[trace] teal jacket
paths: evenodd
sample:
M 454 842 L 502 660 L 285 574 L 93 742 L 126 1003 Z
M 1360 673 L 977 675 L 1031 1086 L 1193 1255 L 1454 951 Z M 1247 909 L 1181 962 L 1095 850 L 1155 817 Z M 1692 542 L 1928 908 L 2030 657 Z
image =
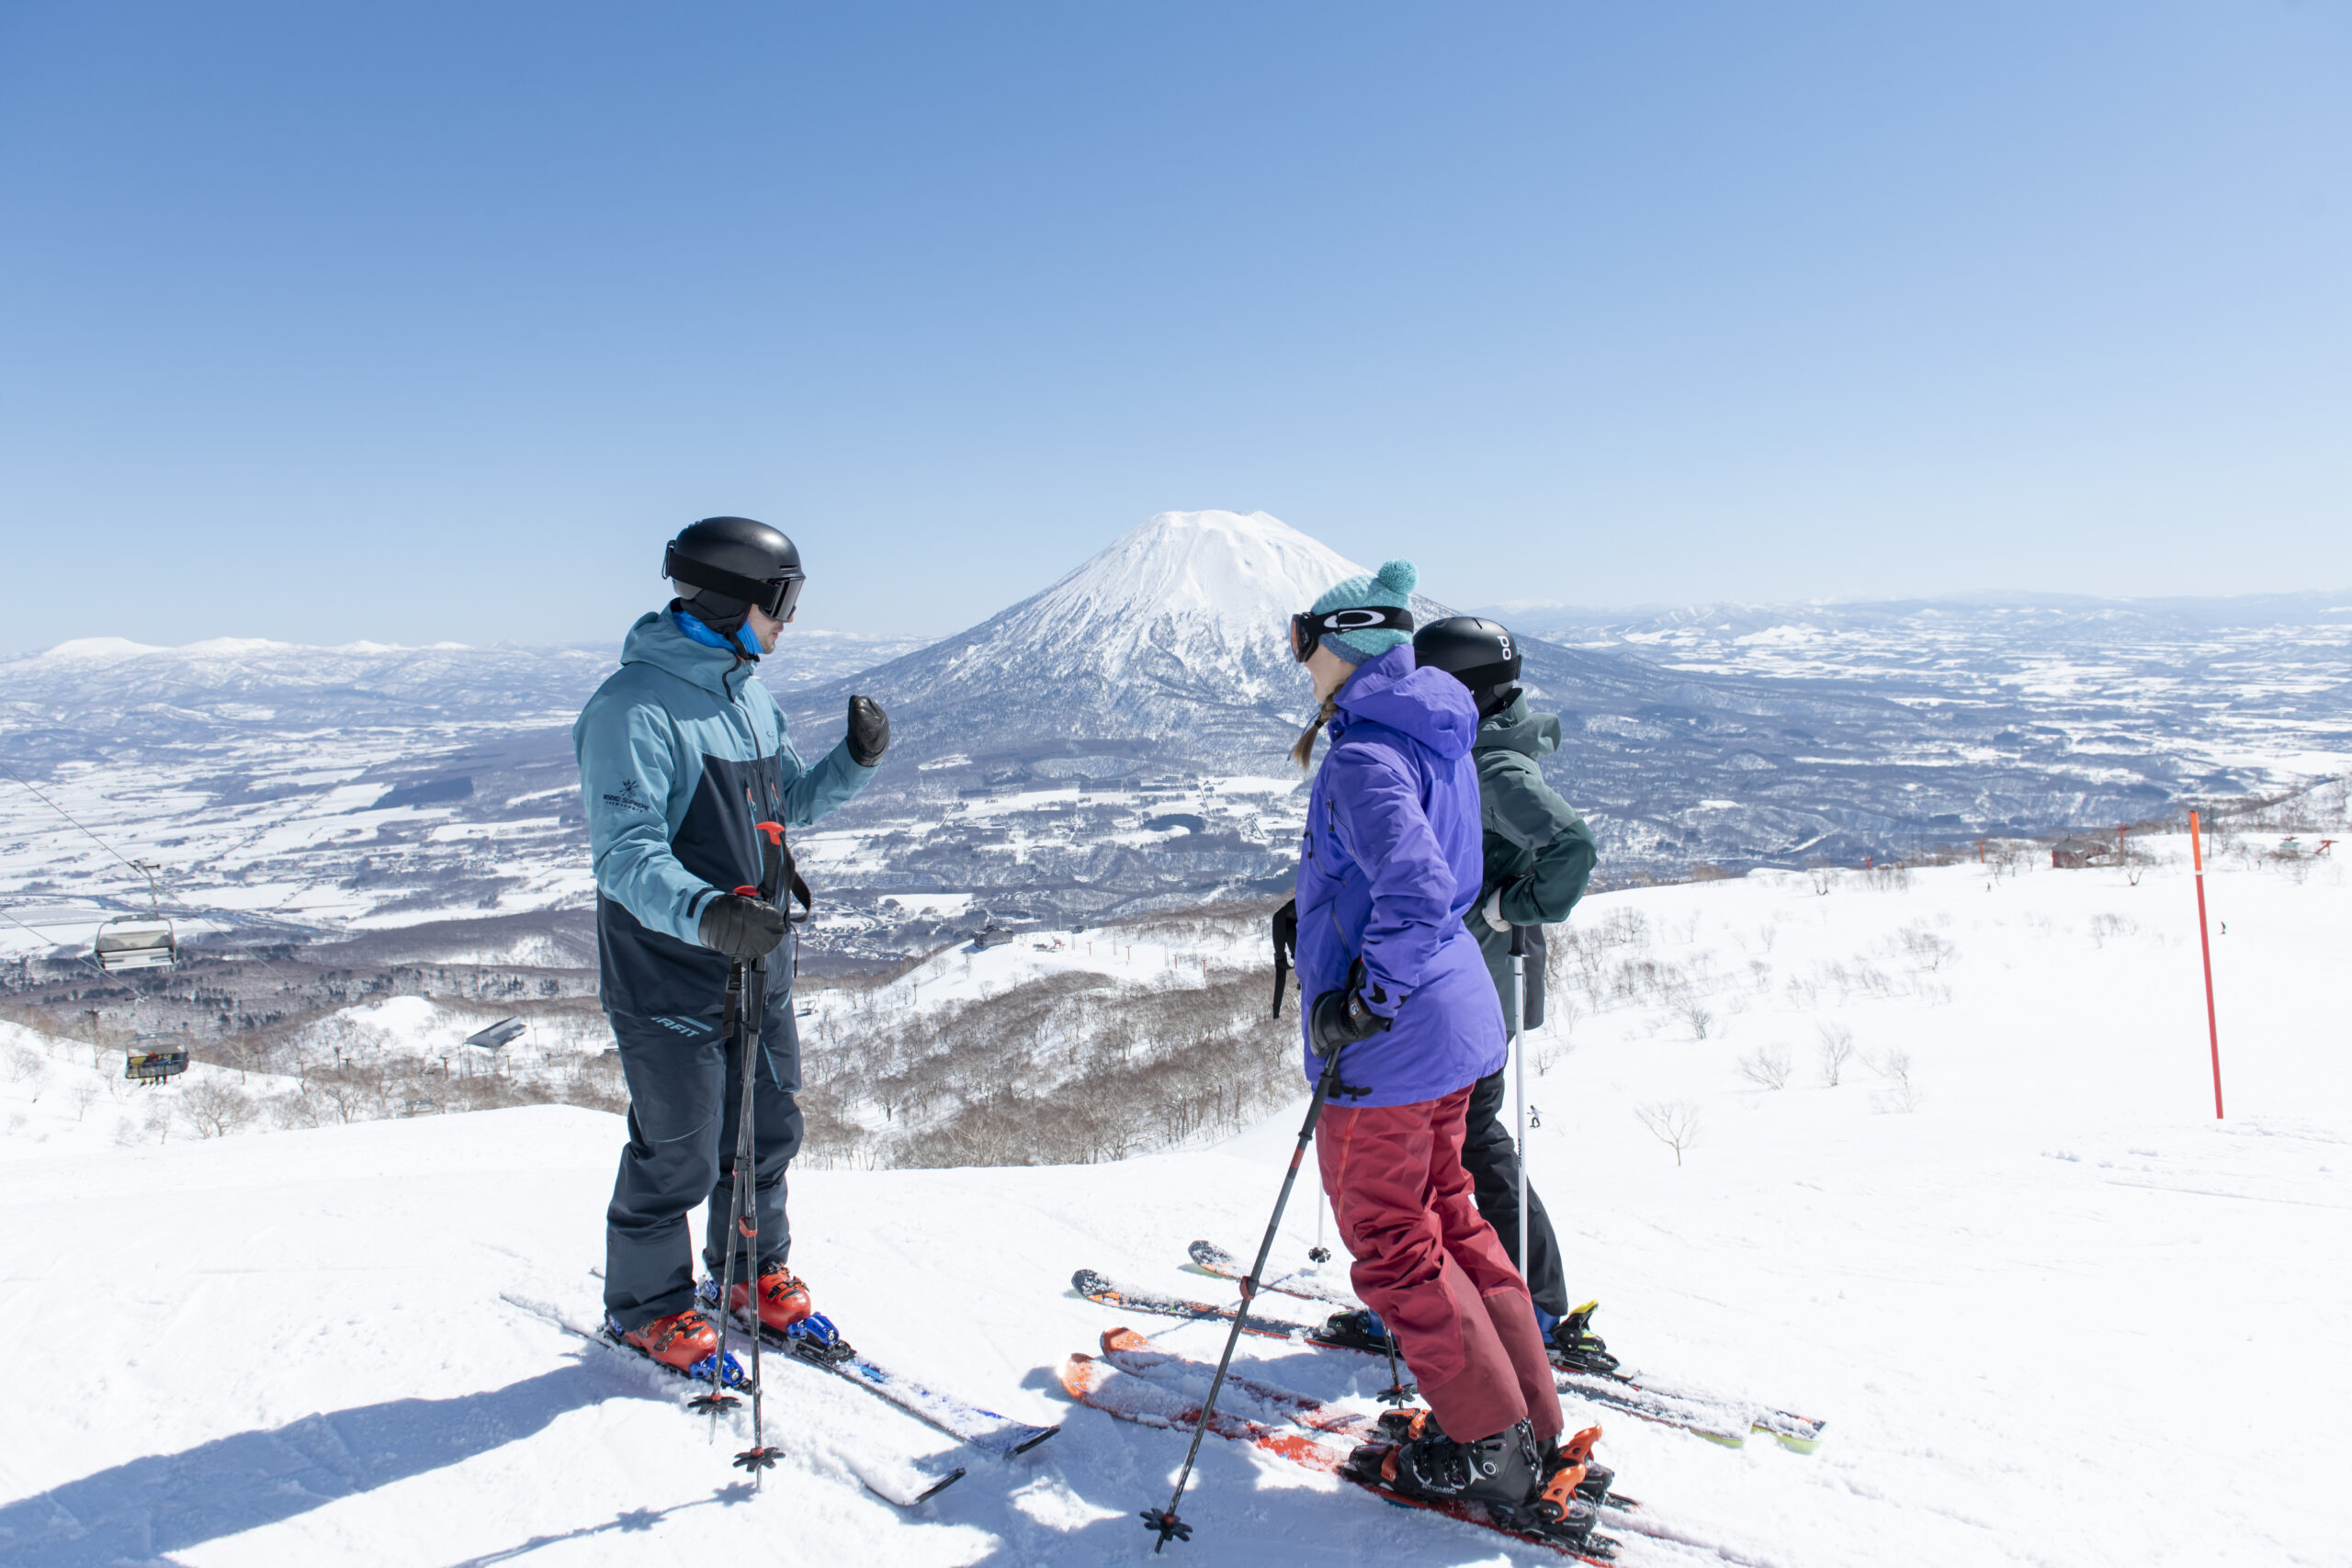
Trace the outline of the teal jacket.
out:
M 712 896 L 762 880 L 763 841 L 752 824 L 767 819 L 803 829 L 854 796 L 876 771 L 853 763 L 843 743 L 807 768 L 790 743 L 784 715 L 746 657 L 689 638 L 669 610 L 641 616 L 625 638 L 621 667 L 590 697 L 573 728 L 595 879 L 604 1006 L 634 1016 L 719 1014 L 729 962 L 697 942 L 700 914 Z
M 1597 847 L 1589 828 L 1577 813 L 1543 781 L 1537 760 L 1558 750 L 1561 730 L 1556 715 L 1530 713 L 1523 695 L 1481 723 L 1473 750 L 1480 785 L 1484 877 L 1477 907 L 1465 918 L 1497 987 L 1508 1026 L 1516 1032 L 1509 931 L 1495 931 L 1482 912 L 1498 888 L 1501 893 L 1501 914 L 1512 925 L 1531 927 L 1527 964 L 1530 1028 L 1542 1022 L 1543 926 L 1564 921 L 1587 887 L 1597 860 Z

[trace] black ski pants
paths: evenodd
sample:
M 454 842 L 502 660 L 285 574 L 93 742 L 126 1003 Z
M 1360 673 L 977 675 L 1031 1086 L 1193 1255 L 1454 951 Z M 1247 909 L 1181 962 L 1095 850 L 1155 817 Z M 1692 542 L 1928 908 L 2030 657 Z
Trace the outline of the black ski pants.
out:
M 694 1305 L 694 1266 L 687 1216 L 695 1205 L 708 1201 L 703 1264 L 715 1280 L 726 1266 L 742 1068 L 739 1050 L 715 1016 L 637 1017 L 609 1012 L 629 1094 L 628 1132 L 608 1210 L 605 1300 L 610 1315 L 625 1331 Z M 735 1279 L 748 1280 L 755 1264 L 782 1259 L 789 1249 L 786 1174 L 802 1141 L 799 1048 L 790 1003 L 788 966 L 773 975 L 755 1061 L 753 1177 L 758 1258 L 736 1236 Z M 791 961 L 789 944 L 771 963 Z
M 1557 1241 L 1542 1201 L 1531 1183 L 1528 1191 L 1528 1234 L 1530 1259 L 1518 1258 L 1518 1157 L 1511 1131 L 1503 1119 L 1507 1097 L 1506 1070 L 1499 1070 L 1475 1082 L 1466 1111 L 1463 1162 L 1473 1179 L 1476 1207 L 1499 1237 L 1506 1251 L 1519 1267 L 1536 1305 L 1554 1316 L 1566 1316 L 1570 1307 Z

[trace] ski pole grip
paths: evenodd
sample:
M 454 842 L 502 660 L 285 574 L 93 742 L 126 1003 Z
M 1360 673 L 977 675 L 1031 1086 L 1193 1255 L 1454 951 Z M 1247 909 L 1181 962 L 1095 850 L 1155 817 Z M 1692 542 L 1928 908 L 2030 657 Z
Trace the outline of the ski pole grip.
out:
M 755 831 L 763 837 L 763 870 L 760 896 L 771 902 L 775 901 L 781 889 L 784 874 L 784 855 L 783 845 L 786 829 L 782 824 L 775 821 L 762 821 L 754 824 Z
M 1510 927 L 1511 938 L 1510 951 L 1510 955 L 1515 958 L 1522 958 L 1526 955 L 1525 936 L 1525 928 L 1515 923 Z

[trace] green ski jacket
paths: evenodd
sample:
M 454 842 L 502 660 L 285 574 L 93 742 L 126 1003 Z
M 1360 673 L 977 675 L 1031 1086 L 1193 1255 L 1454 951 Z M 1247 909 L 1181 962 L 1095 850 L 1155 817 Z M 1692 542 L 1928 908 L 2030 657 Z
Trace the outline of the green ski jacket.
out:
M 1592 831 L 1577 813 L 1543 781 L 1536 760 L 1557 750 L 1561 732 L 1556 715 L 1530 713 L 1524 696 L 1518 696 L 1503 710 L 1481 722 L 1473 752 L 1480 786 L 1485 876 L 1477 906 L 1464 920 L 1479 944 L 1498 993 L 1508 1028 L 1516 1032 L 1510 934 L 1488 926 L 1482 910 L 1498 889 L 1501 890 L 1501 914 L 1511 924 L 1530 927 L 1526 964 L 1530 1028 L 1543 1022 L 1544 926 L 1562 922 L 1584 893 L 1598 858 Z

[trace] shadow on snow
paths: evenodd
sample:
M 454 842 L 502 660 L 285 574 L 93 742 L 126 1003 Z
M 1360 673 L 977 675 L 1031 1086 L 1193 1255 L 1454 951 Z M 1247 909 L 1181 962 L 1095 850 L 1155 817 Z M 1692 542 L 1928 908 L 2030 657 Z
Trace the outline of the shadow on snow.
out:
M 333 1502 L 455 1464 L 537 1434 L 566 1412 L 631 1394 L 607 1372 L 576 1362 L 503 1387 L 445 1399 L 400 1399 L 329 1414 L 314 1414 L 275 1429 L 234 1434 L 173 1454 L 142 1457 L 0 1507 L 0 1564 L 61 1568 L 151 1562 L 166 1553 L 277 1523 Z M 646 1529 L 662 1511 L 640 1510 L 577 1534 Z

